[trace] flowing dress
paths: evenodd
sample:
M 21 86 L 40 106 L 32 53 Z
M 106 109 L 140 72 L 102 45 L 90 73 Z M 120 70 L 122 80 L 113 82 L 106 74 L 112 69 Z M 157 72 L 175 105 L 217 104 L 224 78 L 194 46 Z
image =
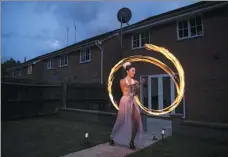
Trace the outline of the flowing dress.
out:
M 134 139 L 134 143 L 137 148 L 138 145 L 138 147 L 142 144 L 143 128 L 141 118 L 141 112 L 139 107 L 136 103 L 135 99 L 134 98 L 135 93 L 134 89 L 137 87 L 134 84 L 134 80 L 132 79 L 132 84 L 128 83 L 127 79 L 126 78 L 126 83 L 131 86 L 127 86 L 127 93 L 123 95 L 120 101 L 118 115 L 114 126 L 112 130 L 111 136 L 115 143 L 125 146 L 129 146 L 129 144 L 131 140 L 133 130 L 136 129 L 135 131 L 137 131 Z M 134 129 L 134 124 L 136 124 L 136 126 Z

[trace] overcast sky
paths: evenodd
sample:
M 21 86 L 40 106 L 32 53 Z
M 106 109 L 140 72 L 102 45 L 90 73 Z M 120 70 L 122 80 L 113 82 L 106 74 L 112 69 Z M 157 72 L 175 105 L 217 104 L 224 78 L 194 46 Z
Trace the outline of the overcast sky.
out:
M 78 42 L 85 39 L 119 28 L 120 26 L 116 16 L 119 9 L 123 7 L 127 7 L 131 9 L 132 13 L 132 18 L 129 23 L 129 25 L 149 17 L 155 15 L 178 8 L 195 3 L 195 1 L 179 1 L 168 2 L 170 1 L 163 2 L 148 1 L 142 2 L 75 2 L 9 2 L 2 2 L 1 8 L 2 12 L 1 16 L 2 20 L 1 23 L 2 31 L 1 38 L 2 36 L 1 44 L 2 60 L 4 61 L 12 57 L 17 60 L 23 61 L 25 57 L 31 59 L 40 55 L 45 54 L 64 47 L 67 45 L 67 26 L 69 29 L 69 36 L 68 45 L 75 43 L 75 38 L 74 23 L 75 23 L 77 32 L 76 41 Z

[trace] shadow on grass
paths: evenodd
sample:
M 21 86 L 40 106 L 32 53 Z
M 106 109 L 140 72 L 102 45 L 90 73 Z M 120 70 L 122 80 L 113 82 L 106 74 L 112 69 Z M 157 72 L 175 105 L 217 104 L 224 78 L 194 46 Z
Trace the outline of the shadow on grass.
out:
M 2 156 L 9 157 L 53 157 L 60 156 L 80 150 L 89 147 L 102 143 L 106 142 L 109 136 L 111 130 L 111 126 L 104 126 L 97 124 L 90 124 L 82 122 L 65 120 L 66 119 L 61 119 L 56 116 L 49 117 L 37 118 L 18 120 L 19 121 L 2 122 Z M 89 144 L 85 146 L 84 143 L 84 136 L 85 132 L 89 132 Z

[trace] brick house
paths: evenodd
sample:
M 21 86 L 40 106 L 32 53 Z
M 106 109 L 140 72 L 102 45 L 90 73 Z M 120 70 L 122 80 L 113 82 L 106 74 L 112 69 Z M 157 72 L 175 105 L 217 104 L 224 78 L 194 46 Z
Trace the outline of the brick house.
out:
M 116 31 L 111 32 L 88 39 L 75 44 L 57 51 L 46 54 L 27 61 L 18 66 L 8 69 L 8 76 L 20 78 L 24 78 L 41 81 L 53 82 L 64 81 L 66 80 L 81 83 L 99 83 L 103 84 L 104 81 L 101 75 L 105 75 L 107 78 L 108 72 L 106 69 L 110 69 L 121 57 L 120 55 L 120 51 L 115 51 L 119 49 L 109 49 L 110 45 L 116 47 L 114 46 L 118 46 L 118 42 L 116 42 L 118 34 Z M 111 58 L 109 54 L 115 54 Z M 101 60 L 105 60 L 102 64 Z M 102 42 L 102 47 L 100 46 Z M 101 65 L 103 64 L 103 68 Z
M 185 119 L 197 121 L 228 123 L 228 119 L 226 111 L 227 107 L 226 103 L 227 83 L 228 74 L 225 72 L 228 65 L 228 55 L 227 51 L 228 47 L 228 2 L 200 2 L 185 7 L 154 16 L 126 27 L 123 30 L 123 47 L 120 46 L 120 38 L 119 34 L 120 30 L 115 30 L 80 42 L 60 50 L 44 55 L 38 57 L 21 64 L 20 66 L 14 67 L 8 70 L 11 75 L 52 82 L 66 80 L 81 83 L 97 83 L 106 84 L 109 73 L 112 67 L 122 58 L 132 55 L 140 54 L 154 56 L 172 67 L 169 62 L 160 55 L 148 51 L 143 48 L 143 43 L 150 43 L 167 48 L 179 59 L 185 71 L 186 77 L 186 91 L 185 96 L 181 104 L 172 114 L 181 113 Z M 146 78 L 147 82 L 141 89 L 141 101 L 150 108 L 158 109 L 163 108 L 171 103 L 174 99 L 176 94 L 174 84 L 167 74 L 155 66 L 143 63 L 135 63 L 137 68 L 136 79 Z M 123 77 L 124 72 L 118 72 L 117 80 Z

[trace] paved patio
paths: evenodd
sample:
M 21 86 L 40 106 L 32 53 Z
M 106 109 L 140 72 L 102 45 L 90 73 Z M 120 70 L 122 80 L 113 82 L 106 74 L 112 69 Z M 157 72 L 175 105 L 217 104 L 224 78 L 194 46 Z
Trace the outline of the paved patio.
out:
M 161 131 L 163 127 L 165 130 L 165 138 L 172 135 L 171 121 L 169 120 L 158 119 L 152 118 L 148 118 L 147 121 L 147 131 L 144 135 L 144 137 L 143 137 L 145 142 L 143 146 L 141 146 L 141 148 L 134 151 L 130 149 L 127 147 L 115 146 L 111 146 L 107 143 L 105 143 L 86 149 L 76 152 L 63 156 L 64 157 L 108 157 L 106 156 L 113 157 L 123 157 L 134 152 L 146 147 L 160 140 L 161 140 Z M 155 136 L 159 139 L 157 140 L 153 140 L 153 136 Z

